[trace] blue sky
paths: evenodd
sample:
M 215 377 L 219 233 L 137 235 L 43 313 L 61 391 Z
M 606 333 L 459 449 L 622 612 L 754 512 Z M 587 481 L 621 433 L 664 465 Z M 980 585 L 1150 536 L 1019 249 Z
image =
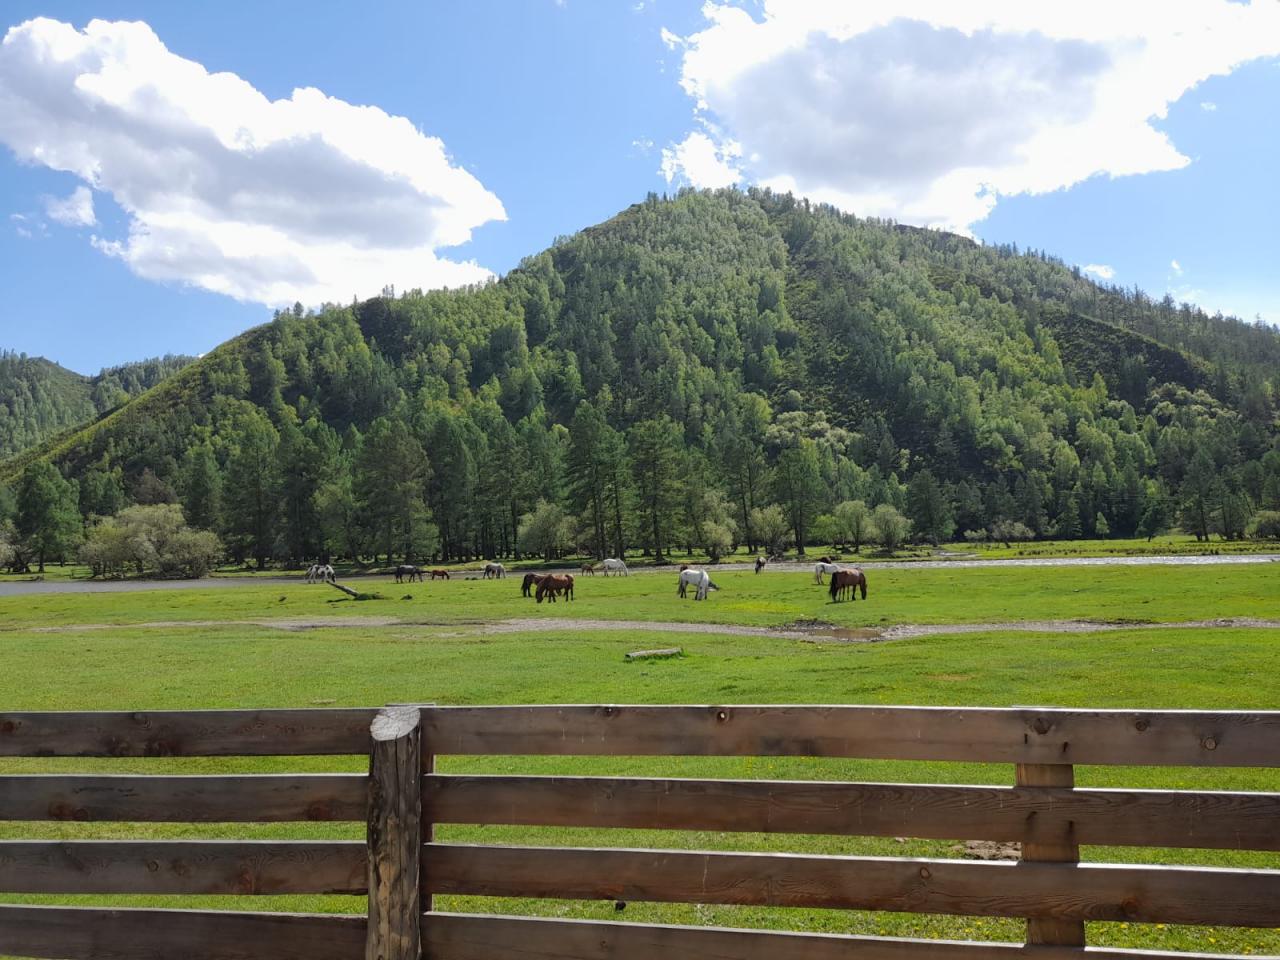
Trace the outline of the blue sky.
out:
M 1280 291 L 1272 235 L 1280 200 L 1271 169 L 1280 147 L 1280 61 L 1254 8 L 1206 2 L 1199 22 L 1171 25 L 1169 37 L 1204 27 L 1216 39 L 1197 60 L 1132 18 L 1092 36 L 1052 19 L 1036 23 L 994 1 L 981 22 L 962 22 L 894 3 L 890 14 L 857 22 L 824 2 L 711 7 L 672 0 L 470 0 L 466 3 L 380 2 L 360 9 L 334 2 L 194 3 L 6 2 L 0 32 L 40 16 L 66 25 L 12 33 L 0 55 L 0 271 L 7 297 L 0 318 L 0 347 L 44 355 L 80 371 L 168 352 L 199 353 L 269 316 L 274 302 L 371 296 L 383 282 L 428 286 L 500 274 L 560 236 L 601 221 L 644 195 L 686 184 L 763 183 L 834 201 L 854 212 L 969 231 L 981 239 L 1044 249 L 1122 283 L 1246 316 L 1280 322 Z M 106 56 L 117 72 L 90 90 L 112 104 L 84 112 L 84 79 Z M 216 88 L 181 62 L 237 76 L 241 84 Z M 326 96 L 271 110 L 306 86 Z M 894 86 L 905 62 L 920 78 L 918 87 Z M 143 21 L 150 34 L 109 27 L 118 21 Z M 269 142 L 279 124 L 296 125 L 295 137 Z M 110 22 L 90 39 L 83 31 L 94 18 Z M 253 149 L 234 145 L 241 119 Z M 1148 59 L 1130 61 L 1138 35 Z

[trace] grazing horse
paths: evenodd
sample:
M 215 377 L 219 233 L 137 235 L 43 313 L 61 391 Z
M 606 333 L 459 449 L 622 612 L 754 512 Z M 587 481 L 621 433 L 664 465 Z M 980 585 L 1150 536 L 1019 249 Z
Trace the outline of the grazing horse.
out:
M 833 573 L 831 577 L 829 592 L 832 602 L 838 602 L 842 594 L 847 591 L 851 601 L 856 601 L 856 591 L 860 589 L 863 601 L 867 596 L 867 585 L 865 576 L 860 568 L 844 568 Z
M 396 567 L 395 574 L 395 583 L 402 583 L 406 576 L 409 582 L 413 582 L 416 580 L 421 583 L 424 580 L 423 573 L 419 566 L 408 564 L 401 564 Z
M 814 567 L 814 583 L 819 584 L 824 584 L 823 574 L 830 574 L 834 576 L 841 568 L 835 564 L 824 560 L 819 560 Z
M 594 576 L 595 568 L 595 563 L 582 563 L 580 570 L 581 574 L 586 575 Z
M 695 587 L 695 600 L 704 600 L 710 590 L 719 590 L 718 586 L 714 584 L 706 571 L 690 568 L 686 568 L 679 573 L 678 596 L 682 598 L 686 597 L 687 587 L 691 585 Z
M 568 601 L 572 601 L 574 592 L 574 577 L 569 574 L 551 574 L 541 577 L 538 581 L 535 596 L 537 602 L 542 603 L 544 596 L 549 598 L 549 602 L 555 603 L 557 594 L 563 593 Z
M 432 581 L 439 579 L 450 580 L 450 574 L 448 570 L 440 568 L 429 570 L 429 576 Z
M 759 574 L 766 565 L 767 562 L 765 557 L 761 556 L 757 556 L 754 565 L 754 570 L 755 574 Z
M 333 567 L 328 564 L 318 564 L 312 564 L 308 571 L 306 578 L 306 582 L 311 584 L 319 582 L 336 582 L 336 576 Z
M 526 573 L 523 579 L 522 586 L 522 597 L 528 597 L 532 596 L 532 588 L 540 584 L 546 575 L 544 574 Z
M 604 575 L 606 578 L 611 572 L 625 576 L 630 574 L 625 563 L 622 559 L 614 558 L 607 558 L 602 561 Z
M 504 578 L 506 574 L 505 568 L 501 563 L 495 562 L 486 562 L 483 569 L 482 576 L 483 579 L 495 579 Z

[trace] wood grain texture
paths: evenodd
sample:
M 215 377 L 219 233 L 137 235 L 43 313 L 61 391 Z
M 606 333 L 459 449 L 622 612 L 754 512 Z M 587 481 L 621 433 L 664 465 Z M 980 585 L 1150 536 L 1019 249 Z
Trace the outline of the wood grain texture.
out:
M 286 709 L 270 710 L 151 711 L 147 712 L 0 712 L 0 756 L 218 756 L 367 755 L 369 747 L 369 725 L 377 711 L 367 709 Z
M 880 836 L 1032 842 L 1051 841 L 1070 828 L 1082 844 L 1266 850 L 1280 850 L 1280 794 L 1268 793 L 1042 789 L 1008 787 L 820 782 L 530 776 L 434 775 L 423 778 L 424 814 L 437 823 L 498 824 Z
M 1057 828 L 1022 844 L 1022 860 L 1028 862 L 1078 863 L 1080 858 L 1075 823 L 1069 819 L 1058 824 Z M 1027 944 L 1047 944 L 1083 947 L 1087 941 L 1083 920 L 1056 918 L 1033 918 L 1027 920 Z M 1049 789 L 1070 791 L 1074 786 L 1074 767 L 1066 764 L 1018 764 L 1016 768 L 1016 784 L 1034 794 Z
M 290 774 L 227 776 L 58 775 L 0 776 L 0 820 L 49 821 L 220 822 L 360 821 L 366 820 L 367 776 L 355 774 Z
M 54 960 L 360 960 L 363 954 L 366 920 L 361 916 L 245 913 L 207 911 L 19 906 L 0 906 L 0 954 Z
M 1022 944 L 965 942 L 798 933 L 753 930 L 443 913 L 430 913 L 423 916 L 423 945 L 430 960 L 653 960 L 667 956 L 676 960 L 921 960 L 1179 960 L 1223 960 L 1220 954 L 1041 947 L 1026 948 Z
M 434 843 L 424 853 L 425 891 L 438 894 L 835 908 L 963 915 L 1220 925 L 1252 927 L 1280 926 L 1280 871 L 1002 862 L 648 850 L 473 846 Z
M 419 710 L 412 706 L 390 707 L 380 712 L 371 724 L 372 747 L 368 783 L 367 855 L 368 931 L 365 960 L 418 960 L 420 953 L 420 866 L 422 847 L 420 787 L 422 782 Z
M 72 894 L 211 894 L 244 895 L 323 893 L 362 895 L 367 889 L 364 844 L 353 842 L 253 841 L 0 841 L 0 890 L 9 893 Z
M 824 706 L 597 706 L 436 707 L 423 710 L 424 738 L 436 755 L 580 755 L 799 756 L 995 762 L 1199 766 L 1280 766 L 1280 712 L 1230 712 Z

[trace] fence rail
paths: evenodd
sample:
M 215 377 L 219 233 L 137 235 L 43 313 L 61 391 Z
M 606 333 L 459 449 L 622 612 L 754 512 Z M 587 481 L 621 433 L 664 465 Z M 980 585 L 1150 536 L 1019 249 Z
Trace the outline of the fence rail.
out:
M 132 958 L 366 960 L 639 960 L 664 955 L 753 960 L 757 958 L 943 960 L 1125 960 L 1198 956 L 1084 947 L 1087 920 L 1280 928 L 1280 871 L 1079 863 L 1079 845 L 1280 851 L 1280 793 L 1075 788 L 1074 764 L 1280 767 L 1280 713 L 880 707 L 657 706 L 401 707 L 383 709 L 0 714 L 0 757 L 135 757 L 367 755 L 369 774 L 174 775 L 0 775 L 0 820 L 205 823 L 364 821 L 367 841 L 0 841 L 0 895 L 288 895 L 327 893 L 368 897 L 368 916 L 0 905 L 0 954 L 68 960 Z M 459 914 L 434 911 L 432 897 L 456 895 L 828 908 L 1026 919 L 1026 944 L 954 942 Z M 436 757 L 443 756 L 788 756 L 1012 763 L 1007 784 L 993 786 L 435 773 Z M 476 845 L 435 841 L 438 823 L 1015 841 L 1022 844 L 1019 862 L 639 849 Z

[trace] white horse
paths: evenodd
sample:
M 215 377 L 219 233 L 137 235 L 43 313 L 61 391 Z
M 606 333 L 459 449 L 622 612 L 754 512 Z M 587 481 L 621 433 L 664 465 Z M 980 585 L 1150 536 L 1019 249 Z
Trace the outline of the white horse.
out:
M 312 584 L 319 582 L 336 582 L 336 577 L 334 569 L 331 565 L 317 563 L 310 566 L 307 573 L 305 582 Z
M 687 587 L 691 585 L 695 587 L 695 600 L 704 600 L 710 590 L 719 590 L 718 586 L 713 583 L 708 573 L 703 570 L 689 568 L 681 571 L 679 575 L 678 590 L 678 596 L 682 598 L 686 597 Z
M 824 583 L 823 574 L 833 574 L 843 568 L 835 564 L 821 561 L 815 564 L 814 571 L 815 583 L 820 584 Z
M 504 565 L 497 562 L 486 562 L 483 569 L 482 576 L 483 579 L 497 578 L 504 578 L 506 573 Z
M 608 576 L 610 572 L 625 576 L 629 575 L 628 569 L 625 563 L 622 559 L 614 558 L 607 558 L 603 560 L 603 570 L 604 576 Z

